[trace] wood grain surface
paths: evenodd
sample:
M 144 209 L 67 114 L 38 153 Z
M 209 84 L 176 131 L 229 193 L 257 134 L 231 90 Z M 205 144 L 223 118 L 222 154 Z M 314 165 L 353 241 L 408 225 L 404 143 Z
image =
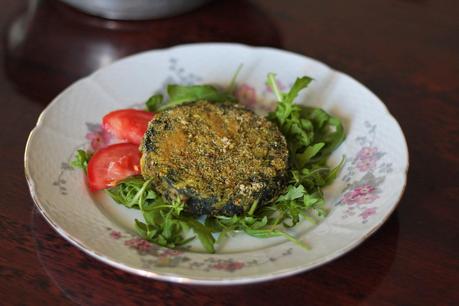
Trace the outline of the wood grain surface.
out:
M 323 0 L 319 1 L 295 0 L 218 0 L 187 14 L 157 21 L 119 22 L 88 16 L 55 1 L 0 0 L 0 55 L 2 59 L 0 67 L 0 173 L 0 305 L 334 305 L 459 305 L 459 5 L 458 0 Z M 236 42 L 282 48 L 315 58 L 351 75 L 366 85 L 382 99 L 399 122 L 407 138 L 410 155 L 410 165 L 407 188 L 398 208 L 383 227 L 359 247 L 336 261 L 309 272 L 271 282 L 233 287 L 194 286 L 166 283 L 135 276 L 110 267 L 82 253 L 55 233 L 35 209 L 24 177 L 23 156 L 27 137 L 44 107 L 62 90 L 74 81 L 119 58 L 137 52 L 185 43 L 211 41 Z

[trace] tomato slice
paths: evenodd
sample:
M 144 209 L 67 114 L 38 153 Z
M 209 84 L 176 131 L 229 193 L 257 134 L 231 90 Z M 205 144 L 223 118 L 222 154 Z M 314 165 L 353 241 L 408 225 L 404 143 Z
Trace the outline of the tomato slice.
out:
M 123 143 L 119 144 L 115 144 L 101 149 L 93 155 L 88 164 L 88 179 L 90 190 L 95 191 L 104 189 L 115 186 L 119 181 L 130 176 L 140 174 L 140 162 L 141 154 L 139 151 L 138 145 L 127 143 Z
M 103 125 L 105 129 L 111 133 L 116 137 L 121 140 L 129 142 L 135 144 L 140 144 L 145 133 L 147 129 L 149 121 L 153 119 L 153 113 L 145 111 L 132 109 L 123 109 L 121 110 L 113 111 L 103 117 Z

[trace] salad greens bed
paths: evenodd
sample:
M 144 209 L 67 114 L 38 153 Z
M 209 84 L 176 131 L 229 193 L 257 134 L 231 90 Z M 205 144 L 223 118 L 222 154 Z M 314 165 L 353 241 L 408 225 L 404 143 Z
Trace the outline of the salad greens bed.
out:
M 288 228 L 293 227 L 302 220 L 306 220 L 314 224 L 327 215 L 322 188 L 333 182 L 343 165 L 344 159 L 336 166 L 331 168 L 326 165 L 327 158 L 342 142 L 346 138 L 341 121 L 321 109 L 302 106 L 293 103 L 300 91 L 308 86 L 313 79 L 306 76 L 297 79 L 289 91 L 285 94 L 279 90 L 274 74 L 270 73 L 267 78 L 267 83 L 277 98 L 277 108 L 268 115 L 268 119 L 277 124 L 280 130 L 286 138 L 290 154 L 291 168 L 291 177 L 288 187 L 272 204 L 260 207 L 255 201 L 249 210 L 241 216 L 207 216 L 202 222 L 184 212 L 184 203 L 178 198 L 172 202 L 168 202 L 155 192 L 150 180 L 145 180 L 140 176 L 129 177 L 114 187 L 104 190 L 113 200 L 129 208 L 140 209 L 145 221 L 135 220 L 135 228 L 139 235 L 147 240 L 165 247 L 176 248 L 186 244 L 197 237 L 208 253 L 215 253 L 215 244 L 219 244 L 237 232 L 242 232 L 257 238 L 283 237 L 308 250 L 308 245 L 288 233 Z M 231 93 L 234 89 L 235 76 L 227 91 L 221 91 L 210 85 L 195 85 L 191 86 L 171 85 L 167 86 L 168 101 L 164 101 L 162 95 L 153 96 L 146 102 L 147 110 L 156 112 L 185 103 L 200 100 L 208 100 L 216 103 L 230 101 L 237 103 L 236 99 Z M 79 150 L 72 164 L 74 167 L 86 169 L 88 161 L 91 157 L 90 153 Z M 191 237 L 190 230 L 195 234 Z

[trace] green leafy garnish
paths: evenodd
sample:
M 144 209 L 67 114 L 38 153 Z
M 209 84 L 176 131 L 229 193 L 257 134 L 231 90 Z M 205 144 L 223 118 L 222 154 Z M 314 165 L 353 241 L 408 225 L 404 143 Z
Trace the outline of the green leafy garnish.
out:
M 115 201 L 124 205 L 125 206 L 130 208 L 134 207 L 140 209 L 142 204 L 147 203 L 154 201 L 157 197 L 156 193 L 150 188 L 150 181 L 146 181 L 140 176 L 132 176 L 122 181 L 115 186 L 109 189 L 105 190 Z
M 169 101 L 158 109 L 159 111 L 186 103 L 195 101 L 204 100 L 212 102 L 235 102 L 235 98 L 230 94 L 221 91 L 215 87 L 211 85 L 191 85 L 187 86 L 181 85 L 176 85 L 172 84 L 167 86 L 167 92 L 169 97 Z
M 220 243 L 226 239 L 234 232 L 244 232 L 249 235 L 258 238 L 269 238 L 281 236 L 291 241 L 297 245 L 307 250 L 311 248 L 305 242 L 298 239 L 287 232 L 284 228 L 290 228 L 294 226 L 303 219 L 315 224 L 318 218 L 322 218 L 326 215 L 326 211 L 322 194 L 318 192 L 309 194 L 301 184 L 291 184 L 288 188 L 274 203 L 257 209 L 256 206 L 256 201 L 248 212 L 240 216 L 235 216 L 229 217 L 225 216 L 207 217 L 205 222 L 206 226 L 214 232 L 220 233 L 217 242 Z
M 71 166 L 76 169 L 83 169 L 85 173 L 87 173 L 87 169 L 88 163 L 91 157 L 92 157 L 92 153 L 91 152 L 79 149 L 76 153 L 74 158 L 71 162 Z
M 141 176 L 133 176 L 122 181 L 116 186 L 105 191 L 117 202 L 127 207 L 141 209 L 145 222 L 135 219 L 135 228 L 138 234 L 147 240 L 163 246 L 172 248 L 186 244 L 196 237 L 189 235 L 190 230 L 195 233 L 207 252 L 211 253 L 215 252 L 214 247 L 215 240 L 212 235 L 211 231 L 205 226 L 183 212 L 184 204 L 178 198 L 170 203 L 166 201 L 155 193 L 151 186 L 151 180 L 145 181 Z
M 214 246 L 215 240 L 213 236 L 212 235 L 212 231 L 204 225 L 198 221 L 190 217 L 186 219 L 185 219 L 187 224 L 196 234 L 202 245 L 203 245 L 207 252 L 212 253 L 216 252 L 215 251 Z
M 221 244 L 236 232 L 242 232 L 254 237 L 261 238 L 282 237 L 305 249 L 310 249 L 307 244 L 290 234 L 288 230 L 304 220 L 314 224 L 327 215 L 322 188 L 332 183 L 339 173 L 344 164 L 344 157 L 339 164 L 332 168 L 326 165 L 326 160 L 345 138 L 344 129 L 340 120 L 321 109 L 303 106 L 293 103 L 300 92 L 312 82 L 312 78 L 306 76 L 297 78 L 290 90 L 285 93 L 278 88 L 274 73 L 269 73 L 267 81 L 278 101 L 275 110 L 268 115 L 268 119 L 277 125 L 287 140 L 291 164 L 290 180 L 288 186 L 272 203 L 263 206 L 256 202 L 243 215 L 227 216 L 207 216 L 203 223 L 185 212 L 185 204 L 179 197 L 172 201 L 166 200 L 155 192 L 150 180 L 144 180 L 140 175 L 125 179 L 116 186 L 106 191 L 115 201 L 130 208 L 139 209 L 142 213 L 144 221 L 135 220 L 135 228 L 139 235 L 145 239 L 162 246 L 173 248 L 184 245 L 197 237 L 207 252 L 215 253 L 215 244 Z M 235 88 L 235 80 L 241 68 L 240 65 L 226 91 L 222 91 L 211 85 L 171 85 L 167 86 L 168 101 L 163 101 L 163 95 L 154 95 L 146 102 L 147 110 L 156 112 L 186 103 L 201 100 L 216 102 L 236 101 L 232 93 Z M 85 169 L 90 156 L 85 151 L 79 150 L 72 165 Z M 216 240 L 213 235 L 219 235 Z
M 242 68 L 242 64 L 239 65 L 232 78 L 227 90 L 221 90 L 212 85 L 185 85 L 169 84 L 167 87 L 168 100 L 164 102 L 163 95 L 159 94 L 155 94 L 146 101 L 146 107 L 149 112 L 157 112 L 186 103 L 202 100 L 218 103 L 227 102 L 238 102 L 233 94 L 236 87 L 236 80 L 239 73 Z
M 236 98 L 229 92 L 222 91 L 212 85 L 183 85 L 171 84 L 167 86 L 168 101 L 164 101 L 162 94 L 155 94 L 147 100 L 146 105 L 147 110 L 153 112 L 157 112 L 183 104 L 201 100 L 218 103 L 227 102 L 236 102 Z
M 287 140 L 292 161 L 296 168 L 302 168 L 309 164 L 310 165 L 325 162 L 326 158 L 341 144 L 344 139 L 344 129 L 339 119 L 318 108 L 305 107 L 294 103 L 295 98 L 297 97 L 300 91 L 308 86 L 313 79 L 305 76 L 297 79 L 288 93 L 283 93 L 278 89 L 274 73 L 269 73 L 267 82 L 278 100 L 277 108 L 267 116 L 269 119 L 276 123 Z
M 151 112 L 155 112 L 163 100 L 163 96 L 160 94 L 156 94 L 152 96 L 145 102 L 147 110 Z
M 243 64 L 240 64 L 233 75 L 233 76 L 228 87 L 227 88 L 226 92 L 230 94 L 233 94 L 234 90 L 235 91 L 237 83 L 236 85 L 236 82 L 237 78 L 243 66 Z

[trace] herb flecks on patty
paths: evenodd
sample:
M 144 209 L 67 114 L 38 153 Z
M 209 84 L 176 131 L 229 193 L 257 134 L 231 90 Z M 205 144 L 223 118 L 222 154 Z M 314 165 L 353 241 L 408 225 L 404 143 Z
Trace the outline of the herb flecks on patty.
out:
M 196 215 L 211 214 L 235 215 L 247 210 L 257 200 L 260 206 L 269 203 L 283 191 L 287 184 L 288 162 L 288 151 L 285 139 L 275 124 L 240 106 L 229 103 L 214 104 L 204 101 L 198 101 L 159 112 L 150 123 L 142 145 L 143 156 L 141 162 L 142 174 L 145 179 L 152 179 L 154 188 L 167 199 L 172 200 L 179 196 L 186 204 L 186 210 Z

